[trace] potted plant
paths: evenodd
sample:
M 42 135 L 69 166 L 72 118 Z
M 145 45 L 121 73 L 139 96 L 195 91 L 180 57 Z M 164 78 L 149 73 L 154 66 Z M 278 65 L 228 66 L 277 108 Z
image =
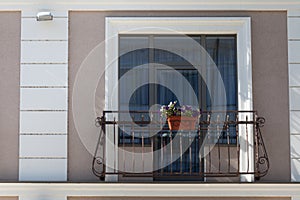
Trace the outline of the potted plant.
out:
M 161 117 L 166 118 L 168 122 L 169 129 L 172 130 L 195 130 L 195 126 L 197 121 L 200 114 L 200 110 L 197 108 L 193 108 L 192 106 L 186 105 L 181 106 L 177 106 L 177 101 L 172 102 L 172 100 L 167 106 L 163 105 L 160 110 L 161 114 Z

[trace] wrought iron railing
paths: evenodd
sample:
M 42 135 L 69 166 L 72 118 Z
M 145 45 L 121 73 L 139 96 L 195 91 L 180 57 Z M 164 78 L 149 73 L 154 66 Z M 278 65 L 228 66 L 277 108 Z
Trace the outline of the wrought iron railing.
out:
M 260 128 L 264 125 L 265 119 L 257 116 L 257 111 L 202 111 L 194 130 L 186 130 L 170 131 L 165 120 L 160 117 L 158 112 L 132 111 L 128 112 L 122 111 L 104 111 L 103 116 L 96 119 L 96 124 L 100 129 L 100 134 L 97 143 L 92 164 L 93 173 L 103 181 L 106 175 L 118 175 L 122 177 L 151 177 L 155 180 L 206 180 L 210 177 L 239 177 L 245 175 L 252 175 L 257 179 L 266 175 L 269 169 L 269 161 Z

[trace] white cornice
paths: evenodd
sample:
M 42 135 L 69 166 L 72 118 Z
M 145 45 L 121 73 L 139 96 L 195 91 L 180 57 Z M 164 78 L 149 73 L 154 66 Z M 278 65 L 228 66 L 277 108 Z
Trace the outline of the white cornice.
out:
M 81 0 L 62 0 L 64 1 L 56 0 L 29 0 L 25 1 L 13 0 L 0 0 L 0 10 L 42 10 L 46 9 L 51 10 L 279 10 L 296 9 L 300 9 L 300 0 L 290 0 L 286 1 L 278 0 L 212 0 L 209 1 L 205 0 L 190 0 L 186 1 L 178 0 L 154 0 L 150 1 L 142 0 L 91 0 L 87 1 Z

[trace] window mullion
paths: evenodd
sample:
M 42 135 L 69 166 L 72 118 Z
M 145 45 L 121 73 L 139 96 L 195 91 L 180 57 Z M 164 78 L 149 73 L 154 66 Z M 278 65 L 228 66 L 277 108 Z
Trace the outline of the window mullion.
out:
M 200 77 L 206 77 L 207 73 L 206 56 L 205 54 L 200 52 L 201 60 L 201 64 L 200 69 L 201 73 L 199 77 L 198 75 L 198 82 L 199 86 L 198 89 L 200 90 L 199 92 L 200 98 L 199 96 L 200 105 L 201 109 L 206 110 L 207 110 L 207 92 L 206 85 L 203 78 Z M 201 35 L 200 38 L 200 44 L 202 47 L 202 48 L 206 49 L 206 37 L 205 35 Z
M 149 60 L 148 67 L 149 77 L 149 81 L 150 83 L 154 83 L 155 81 L 155 73 L 154 56 L 154 35 L 149 35 Z M 149 109 L 150 107 L 150 106 L 156 104 L 157 94 L 156 88 L 158 88 L 153 84 L 149 84 Z M 154 94 L 156 95 L 151 95 Z

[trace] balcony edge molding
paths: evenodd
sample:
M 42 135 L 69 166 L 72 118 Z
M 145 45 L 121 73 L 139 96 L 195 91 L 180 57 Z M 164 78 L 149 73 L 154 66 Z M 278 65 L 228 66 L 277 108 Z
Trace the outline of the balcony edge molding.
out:
M 261 184 L 245 183 L 226 183 L 210 184 L 206 183 L 196 184 L 193 183 L 189 184 L 179 184 L 135 183 L 55 183 L 51 182 L 45 183 L 46 182 L 36 183 L 0 183 L 0 196 L 25 196 L 29 195 L 32 196 L 33 192 L 39 196 L 50 196 L 54 194 L 57 196 L 89 196 L 122 197 L 179 197 L 177 196 L 186 197 L 264 197 L 295 197 L 300 196 L 300 184 L 286 183 L 265 183 Z

